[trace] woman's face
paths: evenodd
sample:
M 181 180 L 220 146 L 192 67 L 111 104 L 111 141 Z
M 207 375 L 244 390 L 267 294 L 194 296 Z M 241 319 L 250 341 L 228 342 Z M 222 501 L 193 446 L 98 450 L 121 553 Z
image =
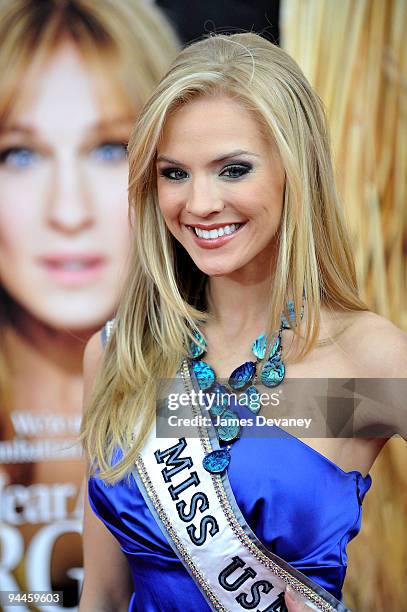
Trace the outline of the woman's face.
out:
M 84 60 L 71 42 L 64 42 L 36 75 L 34 85 L 21 88 L 24 93 L 18 100 L 11 117 L 0 129 L 0 274 L 1 282 L 8 294 L 28 312 L 46 324 L 56 328 L 85 329 L 97 326 L 111 315 L 115 307 L 128 253 L 130 236 L 127 215 L 127 169 L 126 146 L 132 120 L 127 106 L 113 87 L 106 86 L 101 95 Z
M 284 170 L 274 145 L 266 138 L 253 114 L 237 102 L 227 97 L 204 97 L 193 101 L 180 108 L 167 120 L 157 154 L 157 178 L 159 205 L 169 230 L 187 251 L 199 269 L 210 276 L 226 275 L 245 270 L 249 272 L 261 264 L 267 270 L 276 246 L 276 236 L 282 213 L 285 178 Z

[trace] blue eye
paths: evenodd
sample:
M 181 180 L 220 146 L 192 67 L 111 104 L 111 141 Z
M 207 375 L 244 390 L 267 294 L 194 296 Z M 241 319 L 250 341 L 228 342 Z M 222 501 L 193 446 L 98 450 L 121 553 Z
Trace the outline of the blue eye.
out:
M 31 149 L 23 147 L 11 147 L 6 149 L 0 153 L 0 163 L 17 169 L 21 169 L 29 167 L 36 163 L 40 159 L 40 155 L 36 152 Z
M 224 168 L 220 174 L 220 176 L 223 176 L 227 178 L 239 178 L 249 173 L 252 169 L 251 164 L 232 164 Z
M 119 162 L 124 160 L 127 156 L 127 148 L 125 143 L 118 143 L 112 142 L 110 143 L 104 143 L 94 148 L 91 153 L 92 157 L 98 161 L 103 162 Z
M 179 168 L 165 168 L 160 171 L 160 176 L 162 176 L 171 180 L 176 181 L 182 180 L 186 178 L 187 178 L 188 174 L 183 170 Z

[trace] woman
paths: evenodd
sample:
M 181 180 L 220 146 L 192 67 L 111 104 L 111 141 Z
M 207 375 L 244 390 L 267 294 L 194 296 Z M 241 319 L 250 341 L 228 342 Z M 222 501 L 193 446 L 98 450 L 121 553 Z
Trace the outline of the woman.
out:
M 22 550 L 7 567 L 9 588 L 37 590 L 61 587 L 70 581 L 65 572 L 81 565 L 80 516 L 83 465 L 79 448 L 73 446 L 79 426 L 82 395 L 82 358 L 86 341 L 115 310 L 130 245 L 127 205 L 127 143 L 134 118 L 176 51 L 176 39 L 159 12 L 137 0 L 123 0 L 119 2 L 80 0 L 65 1 L 5 0 L 0 7 L 0 54 L 1 78 L 0 121 L 0 272 L 2 284 L 1 303 L 1 391 L 2 400 L 1 435 L 2 544 L 4 549 Z
M 392 412 L 358 411 L 353 437 L 312 438 L 303 431 L 306 444 L 281 428 L 253 438 L 231 418 L 217 424 L 218 415 L 241 413 L 241 398 L 255 415 L 259 407 L 250 401 L 261 386 L 284 391 L 292 379 L 331 379 L 405 377 L 407 341 L 404 333 L 368 309 L 358 296 L 351 248 L 336 195 L 322 105 L 293 60 L 286 53 L 253 33 L 211 37 L 182 51 L 142 111 L 130 142 L 130 203 L 135 235 L 133 260 L 115 324 L 106 326 L 103 337 L 111 335 L 98 370 L 102 349 L 99 333 L 89 343 L 85 357 L 86 411 L 81 428 L 91 466 L 84 536 L 85 580 L 80 609 L 125 609 L 131 596 L 130 610 L 285 609 L 303 609 L 286 587 L 320 610 L 346 609 L 340 602 L 346 567 L 346 545 L 359 531 L 362 499 L 372 483 L 368 472 L 385 441 L 383 437 L 360 438 L 361 431 L 379 423 L 392 435 L 401 429 Z M 171 378 L 168 408 L 184 387 L 190 400 L 185 413 L 200 420 L 222 378 L 235 405 L 224 405 L 218 396 L 210 411 L 214 424 L 192 425 L 186 436 L 153 429 L 157 380 Z

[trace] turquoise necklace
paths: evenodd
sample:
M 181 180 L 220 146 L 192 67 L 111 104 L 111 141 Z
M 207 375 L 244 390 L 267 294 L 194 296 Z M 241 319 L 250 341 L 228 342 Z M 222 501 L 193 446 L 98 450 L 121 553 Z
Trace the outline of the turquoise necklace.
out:
M 191 341 L 189 347 L 192 368 L 198 383 L 200 390 L 214 394 L 215 399 L 209 410 L 210 414 L 217 419 L 219 424 L 214 426 L 220 443 L 227 446 L 208 453 L 203 460 L 203 467 L 210 473 L 223 473 L 227 468 L 231 460 L 230 447 L 239 436 L 240 428 L 238 415 L 229 406 L 230 391 L 218 382 L 213 368 L 200 358 L 207 352 L 207 344 L 201 333 L 195 331 L 193 334 L 197 342 Z M 228 380 L 228 385 L 233 392 L 240 392 L 239 403 L 243 402 L 256 415 L 260 408 L 256 384 L 258 379 L 257 366 L 266 356 L 268 339 L 266 334 L 260 334 L 252 344 L 252 351 L 256 361 L 246 361 L 234 370 Z M 278 334 L 260 374 L 260 381 L 267 387 L 275 387 L 281 384 L 285 376 L 285 366 L 281 358 L 282 343 L 281 339 L 283 330 L 292 327 L 282 313 Z M 294 304 L 291 299 L 287 304 L 288 311 L 291 324 L 295 321 Z M 303 304 L 301 310 L 301 319 L 303 315 Z

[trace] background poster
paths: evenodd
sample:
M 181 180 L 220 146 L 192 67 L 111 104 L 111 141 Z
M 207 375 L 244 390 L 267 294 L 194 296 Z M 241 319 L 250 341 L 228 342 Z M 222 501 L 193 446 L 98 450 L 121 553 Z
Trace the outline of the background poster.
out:
M 127 177 L 126 144 L 137 113 L 179 46 L 204 34 L 254 29 L 282 46 L 297 60 L 325 103 L 330 123 L 339 186 L 355 247 L 358 277 L 363 297 L 372 309 L 407 330 L 406 256 L 407 252 L 407 149 L 406 144 L 407 4 L 402 0 L 341 3 L 326 0 L 236 1 L 160 0 L 156 3 L 139 0 L 0 0 L 0 477 L 0 590 L 64 590 L 64 606 L 76 610 L 82 577 L 81 528 L 84 466 L 76 440 L 81 414 L 83 350 L 89 337 L 114 313 L 124 275 L 130 239 L 127 216 Z M 406 510 L 407 504 L 406 445 L 395 439 L 384 449 L 372 472 L 374 485 L 365 500 L 362 532 L 349 548 L 349 569 L 343 592 L 348 606 L 359 611 L 405 609 L 405 577 L 407 570 Z M 27 611 L 25 605 L 9 609 Z
M 82 358 L 87 341 L 114 313 L 125 274 L 130 245 L 127 194 L 127 141 L 137 113 L 179 47 L 175 35 L 159 10 L 139 0 L 119 1 L 0 0 L 0 372 L 0 590 L 42 591 L 64 591 L 64 608 L 76 608 L 83 574 L 81 540 L 85 467 L 77 441 L 82 411 Z M 28 610 L 28 604 L 9 609 Z

